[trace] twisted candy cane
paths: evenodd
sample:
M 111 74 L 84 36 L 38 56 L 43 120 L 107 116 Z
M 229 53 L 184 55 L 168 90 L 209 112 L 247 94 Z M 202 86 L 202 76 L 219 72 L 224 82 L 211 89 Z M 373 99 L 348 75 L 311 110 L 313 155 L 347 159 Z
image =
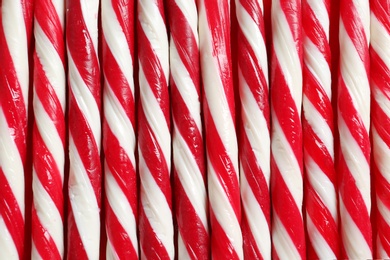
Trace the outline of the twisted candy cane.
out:
M 272 34 L 273 38 L 272 55 L 271 101 L 272 131 L 271 148 L 272 152 L 271 159 L 271 185 L 273 217 L 272 229 L 273 249 L 273 257 L 283 259 L 305 259 L 305 240 L 302 213 L 303 190 L 302 167 L 302 132 L 300 116 L 301 112 L 302 88 L 302 53 L 301 30 L 301 1 L 278 0 L 273 2 L 272 9 Z
M 235 115 L 230 46 L 230 1 L 213 1 L 201 0 L 199 4 L 199 26 L 200 50 L 202 74 L 204 89 L 204 110 L 208 167 L 208 183 L 210 210 L 210 219 L 212 232 L 211 243 L 212 258 L 243 259 L 242 238 L 240 224 L 241 217 L 240 204 L 240 196 L 238 174 L 238 152 L 235 127 Z
M 134 10 L 134 0 L 123 1 L 115 0 L 103 0 L 101 8 L 102 12 L 103 46 L 103 68 L 105 79 L 105 85 L 103 97 L 104 107 L 104 120 L 103 125 L 104 135 L 103 142 L 105 157 L 105 176 L 106 216 L 105 220 L 108 239 L 107 244 L 107 259 L 123 259 L 127 258 L 134 259 L 138 257 L 138 247 L 136 223 L 137 215 L 137 189 L 134 152 L 136 145 L 134 128 L 135 124 L 135 110 L 133 74 L 134 54 L 134 22 L 133 18 Z
M 371 88 L 373 97 L 372 108 L 372 123 L 373 159 L 373 167 L 375 176 L 376 200 L 377 211 L 376 220 L 377 229 L 376 240 L 376 257 L 382 259 L 390 259 L 390 174 L 388 164 L 390 160 L 390 84 L 390 51 L 388 47 L 390 44 L 390 1 L 373 0 L 371 4 L 371 48 L 370 52 L 371 58 Z
M 101 130 L 100 125 L 100 81 L 99 66 L 97 54 L 97 41 L 98 37 L 97 24 L 99 1 L 72 0 L 68 2 L 66 37 L 67 43 L 69 78 L 69 146 L 70 168 L 68 188 L 69 192 L 68 242 L 68 258 L 99 259 L 100 226 L 101 180 L 100 147 Z
M 308 259 L 338 259 L 338 251 L 337 203 L 336 186 L 336 176 L 334 166 L 333 133 L 333 116 L 331 98 L 330 48 L 329 43 L 329 23 L 330 1 L 304 0 L 302 13 L 304 36 L 303 41 L 304 55 L 303 78 L 304 82 L 303 97 L 303 112 L 304 159 L 307 179 L 305 188 L 306 196 L 306 221 L 308 236 Z
M 168 40 L 165 22 L 163 0 L 138 0 L 138 21 L 137 26 L 139 53 L 139 78 L 140 92 L 139 115 L 139 163 L 140 185 L 140 240 L 141 256 L 147 258 L 168 258 L 173 259 L 174 253 L 170 173 L 171 148 L 168 81 L 169 71 Z
M 35 119 L 33 133 L 33 192 L 34 196 L 32 214 L 32 239 L 33 243 L 32 252 L 32 258 L 55 259 L 62 259 L 64 252 L 63 230 L 64 210 L 63 191 L 64 169 L 65 119 L 65 67 L 64 20 L 64 0 L 45 0 L 35 2 L 35 19 L 34 30 L 35 42 L 34 65 L 34 113 Z
M 202 128 L 200 113 L 200 90 L 198 32 L 197 28 L 198 22 L 196 2 L 185 0 L 170 0 L 168 3 L 171 39 L 170 44 L 170 58 L 172 113 L 174 126 L 173 137 L 173 156 L 175 187 L 176 215 L 178 226 L 178 258 L 207 259 L 209 255 L 209 241 L 207 211 L 207 197 L 205 183 L 206 178 L 204 162 Z
M 243 207 L 242 231 L 244 242 L 244 257 L 252 259 L 256 258 L 271 259 L 270 222 L 270 200 L 269 191 L 270 169 L 270 137 L 269 133 L 270 121 L 268 97 L 268 69 L 266 49 L 262 0 L 236 0 L 236 10 L 238 22 L 238 62 L 242 120 L 240 142 L 241 146 L 240 155 L 241 185 L 241 191 Z
M 370 24 L 369 1 L 365 0 L 341 1 L 340 10 L 340 26 L 339 30 L 340 52 L 340 69 L 338 91 L 338 126 L 340 137 L 340 158 L 338 171 L 340 175 L 339 188 L 339 201 L 342 247 L 342 257 L 352 259 L 367 259 L 372 257 L 372 234 L 370 222 L 370 211 L 371 207 L 370 194 L 370 142 L 369 138 L 370 110 L 369 59 L 368 45 L 369 41 L 369 28 Z
M 26 159 L 27 115 L 29 83 L 29 59 L 28 54 L 29 46 L 32 30 L 32 0 L 1 0 L 0 5 L 0 59 L 1 63 L 0 70 L 0 235 L 0 259 L 11 259 L 22 258 L 24 253 L 25 205 L 25 195 L 24 170 Z

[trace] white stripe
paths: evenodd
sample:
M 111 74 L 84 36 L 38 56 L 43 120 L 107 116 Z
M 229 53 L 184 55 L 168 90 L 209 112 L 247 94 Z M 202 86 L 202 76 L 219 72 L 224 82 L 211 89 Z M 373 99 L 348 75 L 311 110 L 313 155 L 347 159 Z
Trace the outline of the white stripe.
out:
M 372 47 L 386 65 L 387 68 L 390 68 L 390 48 L 388 48 L 388 47 L 390 43 L 390 35 L 384 26 L 376 17 L 372 12 L 371 14 L 371 45 Z
M 306 0 L 307 4 L 309 5 L 315 16 L 318 20 L 323 28 L 327 38 L 328 41 L 329 39 L 329 23 L 330 25 L 329 15 L 327 9 L 325 5 L 325 0 Z
M 43 259 L 38 252 L 36 247 L 34 241 L 32 241 L 31 255 L 31 259 L 34 260 L 39 260 Z
M 197 44 L 199 44 L 198 33 L 198 16 L 196 4 L 196 1 L 180 0 L 176 0 L 175 3 L 179 8 L 183 14 L 187 21 L 189 26 L 190 26 L 195 39 Z
M 126 154 L 129 158 L 133 166 L 135 166 L 135 159 L 134 155 L 136 143 L 135 135 L 133 127 L 126 113 L 115 95 L 112 90 L 108 82 L 106 80 L 106 86 L 104 89 L 103 101 L 104 105 L 104 115 L 111 130 L 117 139 L 121 147 L 125 150 Z
M 136 226 L 136 222 L 133 211 L 130 204 L 122 190 L 112 175 L 108 167 L 105 167 L 105 190 L 108 202 L 119 222 L 124 229 L 128 235 L 136 252 L 138 251 L 137 231 Z
M 92 185 L 73 141 L 73 138 L 70 134 L 69 143 L 69 147 L 70 167 L 68 188 L 69 190 L 69 200 L 82 243 L 89 259 L 99 259 L 100 233 L 100 209 L 97 203 L 95 194 Z
M 377 205 L 378 210 L 380 214 L 383 218 L 387 225 L 390 226 L 390 211 L 388 207 L 382 202 L 381 197 L 377 195 L 376 197 Z
M 65 97 L 66 93 L 64 64 L 63 64 L 61 59 L 56 50 L 50 41 L 45 34 L 37 21 L 35 21 L 34 27 L 35 45 L 36 51 L 39 61 L 42 65 L 44 72 L 54 90 L 57 97 L 61 105 L 62 111 L 65 114 Z
M 170 54 L 171 74 L 172 78 L 176 85 L 179 93 L 186 105 L 192 117 L 195 122 L 198 129 L 202 129 L 200 114 L 200 98 L 196 89 L 193 81 L 184 65 L 181 61 L 181 59 L 177 51 L 175 43 L 171 37 L 170 46 Z
M 9 128 L 3 110 L 2 106 L 0 106 L 0 167 L 4 174 L 19 206 L 23 219 L 24 217 L 25 208 L 24 188 L 25 188 L 23 163 L 22 163 L 18 149 L 14 141 L 14 129 Z
M 272 2 L 272 26 L 274 50 L 284 77 L 289 88 L 299 114 L 300 115 L 301 111 L 302 89 L 302 70 L 300 60 L 297 52 L 296 45 L 295 41 L 293 39 L 288 22 L 283 11 L 280 6 L 280 0 Z
M 164 246 L 170 258 L 173 259 L 174 257 L 174 244 L 173 237 L 174 233 L 172 219 L 172 213 L 166 200 L 166 198 L 157 184 L 155 180 L 147 166 L 141 150 L 139 150 L 139 160 L 140 184 L 140 191 L 141 205 L 150 224 L 152 229 L 155 233 L 160 241 Z M 143 247 L 148 245 L 142 245 Z
M 37 96 L 34 87 L 34 96 L 33 105 L 35 118 L 35 122 L 37 126 L 39 132 L 45 144 L 48 149 L 50 154 L 52 155 L 59 170 L 61 180 L 63 183 L 64 173 L 64 153 L 65 153 L 63 144 L 60 138 L 56 128 L 53 122 L 47 113 L 41 102 Z M 65 124 L 65 120 L 63 123 Z
M 113 248 L 109 238 L 107 240 L 106 255 L 106 259 L 109 260 L 119 260 L 119 256 L 118 256 Z
M 266 120 L 263 113 L 260 108 L 251 91 L 240 70 L 239 71 L 240 86 L 241 110 L 242 121 L 244 125 L 245 132 L 248 138 L 253 152 L 256 158 L 257 163 L 259 164 L 268 186 L 269 186 L 270 176 L 270 135 L 267 124 Z
M 2 21 L 4 32 L 5 37 L 7 44 L 17 76 L 17 78 L 21 88 L 25 106 L 27 111 L 28 105 L 29 74 L 28 51 L 27 38 L 25 22 L 23 14 L 24 11 L 22 5 L 22 1 L 8 0 L 3 0 L 1 8 L 2 16 Z
M 280 260 L 281 259 L 297 260 L 301 259 L 300 255 L 298 251 L 282 223 L 281 222 L 277 214 L 275 214 L 275 210 L 273 210 L 274 214 L 273 213 L 272 235 L 272 239 L 273 245 L 277 254 Z
M 341 195 L 339 201 L 341 224 L 342 222 L 341 235 L 342 241 L 348 257 L 348 259 L 372 259 L 372 255 L 371 251 L 362 234 L 351 217 L 349 213 L 346 209 L 343 202 Z M 370 225 L 369 221 L 366 225 Z
M 308 236 L 315 251 L 317 255 L 320 259 L 337 259 L 337 258 L 333 251 L 329 246 L 329 245 L 325 240 L 316 227 L 314 223 L 313 223 L 309 214 L 306 214 L 306 221 L 307 231 L 309 235 L 310 236 Z
M 390 183 L 390 163 L 389 165 L 390 157 L 390 150 L 388 145 L 380 136 L 377 131 L 375 127 L 373 125 L 372 130 L 373 158 L 375 161 L 376 166 L 377 166 L 379 171 L 385 180 L 389 183 Z
M 262 35 L 258 24 L 257 25 L 250 15 L 242 5 L 240 0 L 236 0 L 236 13 L 238 22 L 240 27 L 245 37 L 248 41 L 254 53 L 262 71 L 261 71 L 265 76 L 266 81 L 268 85 L 268 72 L 267 53 L 265 44 L 265 40 Z M 262 2 L 261 7 L 262 9 Z
M 386 93 L 386 91 L 384 88 L 385 94 L 373 81 L 371 84 L 372 94 L 375 99 L 376 102 L 386 115 L 386 116 L 390 118 L 390 101 L 387 97 L 386 95 L 390 94 L 390 93 Z
M 271 245 L 270 230 L 268 224 L 261 207 L 255 197 L 251 188 L 250 187 L 246 178 L 246 175 L 241 166 L 241 195 L 243 208 L 248 220 L 249 226 L 254 238 L 257 247 L 258 247 L 263 259 L 271 259 Z M 266 193 L 269 191 L 261 191 Z
M 378 259 L 390 259 L 390 255 L 388 255 L 386 251 L 385 251 L 381 242 L 381 240 L 378 235 L 376 238 L 376 249 L 377 255 L 376 255 Z
M 199 28 L 200 42 L 201 62 L 202 75 L 204 88 L 204 96 L 207 101 L 212 119 L 213 119 L 218 133 L 237 174 L 238 176 L 238 160 L 237 158 L 238 150 L 235 127 L 229 107 L 224 87 L 221 80 L 221 73 L 219 69 L 219 65 L 217 64 L 218 58 L 225 59 L 221 55 L 217 57 L 213 57 L 213 46 L 211 45 L 212 39 L 205 14 L 204 7 L 202 4 L 199 14 Z M 229 88 L 233 86 L 225 86 Z
M 343 120 L 342 116 L 338 116 L 338 122 L 340 138 L 341 142 L 340 141 L 341 150 L 347 166 L 363 199 L 366 206 L 368 212 L 370 212 L 371 206 L 371 202 L 370 175 L 370 168 L 368 163 L 360 147 L 352 135 L 350 131 Z
M 122 73 L 124 74 L 131 89 L 131 92 L 134 93 L 133 70 L 133 62 L 127 40 L 125 35 L 123 29 L 119 23 L 117 16 L 113 8 L 111 0 L 102 0 L 101 12 L 102 18 L 102 26 L 104 37 L 109 48 L 115 60 L 118 64 L 120 68 Z M 132 30 L 134 28 L 128 28 Z
M 304 158 L 305 162 L 306 175 L 309 182 L 315 191 L 319 196 L 330 212 L 333 218 L 337 222 L 337 196 L 334 184 L 328 178 L 322 171 L 310 155 L 306 153 Z
M 323 143 L 332 158 L 333 161 L 334 157 L 334 151 L 333 134 L 328 124 L 322 116 L 307 97 L 305 94 L 303 97 L 303 106 L 305 119 L 306 119 L 312 128 L 314 132 Z
M 60 23 L 62 27 L 62 31 L 64 29 L 65 11 L 65 1 L 63 0 L 52 0 L 52 2 L 58 16 Z
M 272 140 L 272 153 L 274 156 L 275 162 L 285 183 L 293 198 L 296 205 L 299 210 L 300 214 L 302 215 L 301 211 L 303 199 L 303 183 L 301 170 L 296 157 L 293 151 L 282 130 L 278 120 L 272 108 L 273 129 Z
M 207 196 L 205 184 L 202 177 L 200 170 L 191 151 L 175 126 L 174 130 L 173 147 L 173 156 L 175 168 L 177 172 L 180 181 L 187 196 L 195 210 L 196 213 L 202 222 L 205 229 L 207 230 L 208 228 L 206 211 L 207 205 Z
M 370 87 L 366 72 L 364 66 L 356 49 L 346 31 L 342 20 L 340 20 L 340 34 L 339 32 L 340 52 L 340 71 L 348 91 L 351 96 L 354 105 L 364 124 L 367 131 L 369 131 L 370 121 Z
M 169 129 L 162 110 L 159 104 L 146 79 L 141 65 L 139 68 L 140 101 L 142 102 L 142 107 L 147 121 L 160 147 L 163 152 L 165 160 L 169 170 L 170 170 L 171 154 L 171 138 Z
M 18 259 L 18 254 L 17 250 L 10 233 L 6 226 L 4 221 L 3 216 L 0 215 L 0 259 Z
M 241 231 L 240 224 L 232 207 L 226 193 L 221 184 L 216 172 L 210 162 L 208 165 L 208 181 L 209 201 L 211 209 L 212 209 L 216 219 L 221 226 L 227 237 L 231 243 L 234 248 L 234 251 L 238 254 L 239 259 L 243 259 L 242 236 Z M 208 157 L 208 163 L 210 160 Z
M 97 52 L 98 48 L 97 44 L 98 38 L 98 29 L 97 25 L 98 21 L 99 3 L 99 0 L 80 0 L 81 9 L 84 21 L 88 32 L 90 36 L 94 46 L 94 51 Z
M 61 256 L 63 256 L 64 252 L 63 226 L 62 218 L 57 208 L 52 199 L 43 186 L 44 184 L 41 183 L 36 173 L 36 169 L 33 167 L 33 182 L 32 186 L 34 197 L 34 206 L 39 220 L 43 227 L 47 231 L 48 235 L 52 238 Z
M 353 3 L 349 4 L 352 5 L 356 8 L 357 14 L 354 15 L 357 15 L 363 26 L 364 30 L 364 32 L 366 35 L 367 44 L 371 43 L 370 42 L 370 1 L 368 0 L 353 0 Z
M 165 22 L 161 16 L 160 12 L 156 3 L 156 1 L 150 0 L 144 0 L 142 1 L 138 1 L 138 19 L 145 34 L 154 52 L 157 56 L 165 76 L 165 79 L 168 80 L 169 68 L 169 51 L 167 32 Z
M 69 79 L 69 84 L 72 91 L 77 104 L 85 117 L 87 121 L 87 123 L 91 128 L 99 153 L 100 151 L 101 128 L 100 113 L 97 104 L 92 94 L 79 73 L 73 61 L 72 57 L 70 53 L 68 53 Z
M 178 259 L 191 259 L 191 258 L 188 253 L 187 250 L 186 246 L 185 246 L 181 236 L 180 232 L 178 232 Z

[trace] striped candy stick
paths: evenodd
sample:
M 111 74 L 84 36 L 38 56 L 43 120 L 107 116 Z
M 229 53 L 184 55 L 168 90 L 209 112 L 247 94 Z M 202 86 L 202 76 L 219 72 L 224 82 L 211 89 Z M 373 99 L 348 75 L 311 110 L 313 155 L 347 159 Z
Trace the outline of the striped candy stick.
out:
M 331 100 L 331 83 L 330 60 L 331 56 L 329 42 L 329 23 L 330 1 L 326 0 L 320 1 L 304 0 L 302 4 L 303 30 L 303 83 L 303 119 L 304 157 L 306 173 L 306 183 L 305 187 L 306 199 L 305 209 L 306 217 L 306 227 L 308 234 L 308 259 L 338 259 L 338 241 L 336 179 L 336 175 L 334 167 L 333 128 L 333 116 Z
M 238 23 L 238 58 L 239 84 L 241 103 L 241 131 L 240 142 L 241 146 L 240 153 L 241 190 L 243 209 L 242 229 L 244 245 L 244 257 L 250 259 L 271 259 L 270 220 L 270 199 L 269 192 L 270 170 L 270 115 L 268 99 L 268 70 L 266 46 L 265 40 L 263 0 L 236 0 L 236 12 Z
M 338 127 L 340 139 L 340 154 L 338 171 L 339 175 L 339 202 L 342 248 L 342 257 L 352 259 L 365 259 L 372 258 L 372 234 L 370 220 L 371 203 L 370 198 L 370 142 L 369 138 L 370 110 L 369 59 L 369 50 L 368 52 L 370 19 L 369 6 L 369 1 L 365 0 L 357 1 L 341 1 L 340 6 L 340 25 L 339 30 L 340 52 L 340 62 L 338 92 Z
M 35 2 L 35 15 L 34 30 L 35 41 L 34 64 L 34 115 L 35 119 L 33 130 L 33 197 L 32 220 L 32 258 L 61 259 L 64 254 L 63 224 L 64 214 L 63 182 L 64 178 L 65 142 L 65 63 L 64 25 L 65 7 L 63 0 L 44 0 Z
M 302 71 L 301 0 L 292 1 L 282 0 L 272 2 L 272 34 L 273 40 L 272 44 L 271 101 L 272 130 L 271 147 L 271 189 L 273 217 L 272 226 L 272 235 L 273 245 L 272 254 L 274 259 L 305 259 L 306 255 L 305 246 L 305 235 L 302 214 L 303 191 L 302 164 L 302 132 L 300 114 L 301 116 L 302 82 Z
M 70 167 L 68 188 L 69 196 L 68 239 L 68 258 L 87 259 L 99 259 L 100 225 L 101 182 L 100 147 L 101 128 L 100 123 L 100 71 L 97 53 L 97 41 L 98 37 L 97 24 L 99 1 L 69 0 L 68 4 L 66 28 L 68 63 L 69 99 L 69 147 Z
M 199 16 L 200 58 L 204 90 L 204 113 L 208 169 L 208 185 L 210 209 L 211 237 L 211 249 L 213 258 L 224 259 L 243 259 L 242 238 L 240 224 L 241 218 L 238 164 L 238 152 L 235 127 L 235 119 L 234 94 L 232 78 L 232 68 L 230 48 L 230 1 L 212 1 L 202 0 L 198 2 Z
M 197 28 L 198 22 L 196 2 L 184 0 L 169 0 L 168 4 L 171 40 L 170 41 L 170 69 L 171 75 L 170 80 L 173 123 L 173 157 L 175 188 L 176 218 L 178 226 L 178 259 L 209 259 L 209 239 L 207 209 L 206 178 L 202 130 L 200 98 L 200 79 L 198 33 Z
M 103 99 L 104 104 L 103 139 L 105 158 L 105 221 L 108 240 L 106 255 L 107 259 L 134 259 L 138 258 L 137 220 L 138 216 L 137 209 L 137 192 L 135 156 L 134 154 L 136 145 L 135 134 L 135 110 L 133 73 L 134 55 L 134 22 L 133 18 L 134 10 L 134 0 L 123 1 L 119 0 L 103 0 L 101 8 L 102 16 L 103 44 L 103 69 L 105 80 Z
M 0 5 L 0 59 L 1 63 L 0 72 L 0 192 L 0 259 L 9 259 L 23 258 L 25 245 L 25 192 L 24 171 L 26 160 L 26 149 L 29 79 L 29 45 L 32 33 L 32 14 L 33 0 L 1 0 Z
M 389 108 L 390 102 L 390 51 L 388 47 L 390 43 L 390 1 L 382 1 L 376 0 L 371 2 L 371 48 L 370 52 L 371 58 L 371 88 L 373 97 L 372 102 L 372 125 L 373 173 L 375 174 L 376 214 L 376 223 L 377 227 L 376 240 L 376 258 L 385 259 L 390 258 L 390 221 L 389 217 L 390 211 L 390 177 L 388 167 L 388 163 L 390 159 L 390 112 Z
M 139 52 L 139 79 L 140 93 L 138 125 L 140 190 L 139 225 L 141 258 L 153 258 L 174 259 L 174 254 L 172 211 L 172 200 L 170 180 L 171 143 L 170 130 L 170 120 L 168 83 L 169 69 L 168 40 L 164 12 L 163 0 L 138 0 L 138 7 L 137 32 Z

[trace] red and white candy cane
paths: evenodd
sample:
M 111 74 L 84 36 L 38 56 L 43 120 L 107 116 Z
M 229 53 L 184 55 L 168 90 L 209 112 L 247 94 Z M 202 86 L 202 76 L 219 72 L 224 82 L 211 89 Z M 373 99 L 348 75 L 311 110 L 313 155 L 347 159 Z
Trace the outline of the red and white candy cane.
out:
M 302 71 L 301 0 L 277 0 L 272 2 L 272 48 L 271 97 L 272 133 L 271 142 L 271 190 L 273 215 L 272 228 L 272 238 L 273 244 L 272 253 L 274 259 L 306 259 L 305 234 L 302 213 L 303 193 L 302 130 L 300 117 L 301 113 L 302 93 Z
M 95 0 L 90 1 L 84 0 L 68 0 L 66 29 L 68 62 L 69 106 L 69 147 L 70 167 L 68 188 L 69 198 L 68 237 L 68 258 L 81 259 L 99 259 L 100 229 L 101 181 L 100 146 L 101 138 L 100 115 L 100 71 L 97 53 L 98 32 L 97 28 L 99 1 Z
M 33 197 L 32 220 L 32 257 L 38 259 L 61 259 L 64 255 L 64 241 L 63 237 L 64 207 L 63 189 L 65 150 L 65 102 L 66 96 L 64 27 L 65 5 L 63 0 L 44 0 L 35 2 L 34 14 L 35 18 L 34 27 L 35 46 L 34 59 L 34 92 L 33 103 L 35 120 L 33 130 Z
M 24 170 L 26 159 L 27 125 L 29 81 L 29 45 L 32 32 L 32 14 L 33 0 L 1 0 L 0 5 L 0 98 L 0 235 L 0 259 L 20 259 L 24 257 L 25 229 L 25 187 Z
M 329 22 L 330 0 L 304 0 L 302 4 L 303 48 L 303 116 L 304 159 L 306 172 L 305 199 L 306 226 L 308 235 L 307 248 L 308 259 L 338 259 L 338 241 L 336 177 L 334 166 L 333 125 L 333 114 L 331 100 L 331 80 L 330 61 L 331 57 L 329 41 Z
M 243 210 L 242 228 L 244 257 L 250 259 L 271 259 L 270 218 L 270 196 L 269 192 L 270 170 L 270 114 L 268 98 L 268 67 L 265 40 L 263 0 L 236 0 L 236 12 L 238 23 L 238 48 L 237 52 L 238 58 L 239 84 L 241 103 L 241 118 L 240 155 L 241 191 Z
M 174 259 L 174 234 L 172 216 L 172 200 L 170 180 L 171 157 L 170 115 L 168 81 L 169 73 L 169 53 L 168 39 L 164 11 L 164 0 L 138 0 L 138 12 L 137 27 L 139 67 L 139 81 L 140 93 L 138 125 L 140 190 L 139 224 L 141 257 L 148 259 L 157 258 Z
M 200 77 L 198 35 L 197 27 L 198 23 L 198 15 L 195 1 L 181 0 L 168 0 L 168 6 L 171 38 L 170 43 L 170 80 L 173 122 L 174 126 L 172 143 L 173 147 L 173 159 L 174 169 L 176 213 L 175 213 L 178 226 L 178 259 L 209 259 L 209 238 L 207 208 L 206 178 L 201 116 L 200 91 Z
M 208 186 L 210 209 L 211 237 L 211 249 L 212 257 L 228 259 L 243 259 L 242 237 L 240 225 L 241 221 L 241 213 L 238 164 L 238 150 L 235 126 L 235 116 L 234 93 L 232 78 L 232 65 L 230 49 L 231 45 L 230 30 L 230 1 L 221 0 L 213 1 L 202 0 L 198 2 L 199 17 L 200 58 L 204 92 L 204 113 L 208 170 Z
M 105 221 L 107 236 L 107 249 L 106 254 L 108 259 L 134 259 L 138 258 L 137 220 L 138 216 L 137 209 L 137 178 L 134 152 L 136 147 L 135 132 L 135 107 L 133 69 L 134 65 L 134 0 L 101 0 L 101 7 L 102 21 L 103 69 L 105 81 L 103 96 L 104 110 L 103 133 L 103 143 L 105 158 Z
M 367 259 L 372 258 L 372 233 L 370 221 L 371 202 L 370 189 L 370 141 L 369 137 L 370 115 L 369 53 L 370 25 L 370 9 L 368 0 L 340 1 L 340 22 L 339 26 L 340 60 L 337 107 L 338 111 L 338 127 L 340 139 L 340 153 L 338 165 L 339 183 L 339 204 L 341 235 L 341 248 L 342 258 L 355 259 Z
M 390 259 L 390 174 L 388 164 L 390 160 L 390 48 L 390 1 L 373 0 L 370 5 L 371 9 L 371 47 L 370 51 L 371 59 L 371 89 L 373 98 L 372 103 L 371 119 L 372 125 L 372 140 L 373 172 L 375 176 L 376 214 L 376 235 L 375 239 L 376 243 L 376 254 L 375 258 L 382 259 Z

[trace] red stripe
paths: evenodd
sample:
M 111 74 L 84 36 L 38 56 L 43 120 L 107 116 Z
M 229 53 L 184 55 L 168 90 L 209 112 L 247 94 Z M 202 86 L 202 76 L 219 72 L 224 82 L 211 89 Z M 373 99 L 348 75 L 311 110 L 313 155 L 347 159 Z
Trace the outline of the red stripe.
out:
M 68 208 L 68 212 L 69 212 L 67 224 L 68 226 L 67 257 L 67 259 L 71 260 L 88 259 L 88 256 L 84 248 L 73 214 L 71 205 L 69 205 Z
M 42 225 L 37 214 L 35 207 L 33 205 L 32 212 L 32 238 L 35 246 L 39 254 L 42 259 L 62 259 L 61 255 L 55 243 L 47 229 L 44 227 Z
M 384 62 L 379 56 L 377 52 L 376 52 L 374 48 L 370 48 L 371 62 L 371 71 L 370 69 L 372 83 L 374 83 L 375 90 L 377 89 L 381 91 L 380 94 L 384 95 L 387 99 L 390 99 L 390 70 Z M 375 94 L 375 91 L 373 91 L 373 94 Z
M 64 201 L 62 191 L 63 187 L 60 169 L 58 167 L 57 163 L 48 149 L 38 129 L 36 124 L 34 124 L 33 129 L 33 165 L 39 181 L 40 182 L 52 201 L 55 205 L 63 221 L 64 213 Z M 64 148 L 57 147 L 62 150 Z
M 215 216 L 212 207 L 210 210 L 210 220 L 212 228 L 212 236 L 211 247 L 212 259 L 220 260 L 227 259 L 231 260 L 240 259 L 234 247 L 226 233 L 218 221 Z
M 165 155 L 162 150 L 159 143 L 155 136 L 147 121 L 146 117 L 143 110 L 142 104 L 140 103 L 139 115 L 138 119 L 139 127 L 138 139 L 139 145 L 139 149 L 145 161 L 147 167 L 161 191 L 164 195 L 167 203 L 170 209 L 172 209 L 172 200 L 170 180 L 170 172 L 166 160 Z
M 20 0 L 23 12 L 24 19 L 26 30 L 27 42 L 28 48 L 30 45 L 31 38 L 32 34 L 33 22 L 33 17 L 34 5 L 36 1 L 32 0 Z
M 242 233 L 243 237 L 243 247 L 244 259 L 255 259 L 262 260 L 264 259 L 257 245 L 255 238 L 254 238 L 250 227 L 247 218 L 246 214 L 243 214 L 241 224 Z M 262 235 L 266 236 L 269 234 L 264 234 Z M 270 256 L 266 256 L 264 257 L 268 257 Z
M 104 76 L 109 86 L 105 85 L 105 86 L 107 92 L 109 87 L 121 105 L 127 116 L 132 124 L 134 129 L 135 123 L 135 104 L 133 90 L 129 87 L 132 82 L 128 82 L 127 78 L 114 57 L 103 35 L 102 37 L 103 55 L 103 66 Z M 129 67 L 124 69 L 130 69 Z
M 345 206 L 346 211 L 347 211 L 361 233 L 370 249 L 372 252 L 372 234 L 369 213 L 363 199 L 362 195 L 356 185 L 356 181 L 348 168 L 342 153 L 340 153 L 339 169 L 340 177 L 339 186 L 340 198 Z M 343 255 L 344 258 L 348 258 L 348 255 Z M 343 222 L 341 222 L 341 228 L 343 228 Z
M 232 74 L 231 43 L 230 34 L 230 18 L 229 1 L 209 1 L 205 0 L 204 3 L 209 30 L 211 34 L 211 41 L 209 44 L 213 45 L 212 54 L 218 67 L 219 74 L 227 101 L 234 125 L 235 123 L 234 89 L 233 87 Z
M 139 214 L 140 221 L 139 225 L 140 231 L 140 245 L 144 254 L 145 259 L 170 259 L 165 247 L 159 239 L 157 234 L 156 234 L 151 226 L 147 217 L 144 210 L 144 205 L 143 207 L 142 202 L 139 209 Z
M 130 213 L 137 217 L 137 200 L 138 202 L 137 193 L 137 180 L 135 168 L 127 154 L 125 150 L 121 147 L 119 142 L 115 135 L 112 132 L 109 126 L 105 120 L 104 123 L 104 134 L 103 138 L 104 150 L 106 165 L 109 169 L 111 173 L 121 190 L 127 199 L 132 209 L 132 212 L 127 212 Z
M 51 0 L 42 0 L 38 1 L 35 1 L 35 8 L 34 10 L 35 14 L 35 18 L 42 30 L 51 43 L 55 49 L 63 64 L 65 67 L 65 44 L 63 34 L 64 34 L 59 15 L 65 15 L 63 14 L 58 14 L 54 5 Z
M 94 136 L 91 128 L 88 122 L 83 113 L 78 106 L 77 102 L 72 91 L 70 91 L 69 96 L 69 130 L 74 142 L 76 148 L 90 181 L 95 194 L 98 207 L 100 208 L 101 202 L 101 170 L 100 157 L 98 147 Z
M 264 40 L 265 38 L 264 17 L 263 15 L 262 8 L 262 7 L 259 2 L 260 1 L 252 0 L 240 0 L 240 3 L 256 24 L 260 32 L 263 37 Z M 240 42 L 239 40 L 238 45 Z
M 390 6 L 388 1 L 378 0 L 373 0 L 371 1 L 370 2 L 370 7 L 371 11 L 374 15 L 380 22 L 385 28 L 388 34 L 390 34 L 390 18 L 389 20 L 390 12 Z
M 381 173 L 377 167 L 377 165 L 376 164 L 374 168 L 376 175 L 375 174 L 376 182 L 376 194 L 385 206 L 390 209 L 390 184 L 384 176 L 385 173 Z M 388 233 L 389 235 L 389 240 L 390 238 L 390 233 Z
M 0 215 L 4 221 L 7 228 L 12 238 L 18 253 L 19 259 L 22 259 L 24 247 L 24 221 L 21 210 L 10 186 L 7 180 L 2 168 L 0 168 Z
M 100 71 L 97 53 L 93 44 L 93 40 L 90 35 L 87 27 L 83 18 L 84 16 L 81 6 L 81 2 L 78 0 L 69 0 L 67 8 L 67 17 L 66 32 L 67 46 L 71 57 L 76 67 L 86 86 L 92 94 L 100 111 Z
M 189 74 L 189 76 L 194 84 L 194 85 L 199 97 L 200 95 L 200 88 L 199 55 L 199 50 L 198 45 L 196 41 L 195 36 L 187 19 L 179 7 L 174 0 L 168 0 L 168 10 L 172 15 L 169 16 L 170 20 L 170 29 L 171 37 L 175 45 L 181 61 Z
M 175 190 L 174 188 L 175 196 L 174 195 L 175 200 L 176 219 L 178 227 L 178 233 L 179 231 L 184 242 L 187 252 L 191 259 L 208 259 L 209 255 L 209 235 L 202 222 L 190 201 L 179 179 L 177 171 L 174 171 Z
M 241 216 L 240 199 L 239 182 L 238 177 L 233 161 L 236 158 L 230 158 L 229 154 L 224 145 L 219 134 L 209 110 L 207 102 L 205 102 L 204 108 L 204 112 L 205 122 L 207 122 L 206 137 L 207 153 L 209 158 L 209 162 L 214 170 L 218 178 L 219 182 L 223 189 L 229 201 L 229 205 L 226 206 L 232 208 L 239 223 L 240 222 Z
M 303 221 L 301 213 L 302 209 L 302 205 L 297 205 L 279 170 L 279 169 L 274 159 L 275 154 L 272 154 L 271 161 L 271 194 L 273 206 L 273 212 L 277 215 L 297 250 L 300 255 L 301 259 L 306 259 L 306 254 L 305 233 Z M 272 248 L 275 248 L 274 244 Z M 291 187 L 294 189 L 295 187 Z
M 118 220 L 109 203 L 107 199 L 105 204 L 106 210 L 105 212 L 107 236 L 117 255 L 118 259 L 138 259 L 137 249 L 138 251 L 138 244 L 136 249 L 130 239 L 129 234 L 125 231 L 123 227 Z
M 361 19 L 358 15 L 358 11 L 354 5 L 353 0 L 347 0 L 343 1 L 340 1 L 340 19 L 342 20 L 344 27 L 354 46 L 364 66 L 367 77 L 369 78 L 369 56 L 367 39 Z

